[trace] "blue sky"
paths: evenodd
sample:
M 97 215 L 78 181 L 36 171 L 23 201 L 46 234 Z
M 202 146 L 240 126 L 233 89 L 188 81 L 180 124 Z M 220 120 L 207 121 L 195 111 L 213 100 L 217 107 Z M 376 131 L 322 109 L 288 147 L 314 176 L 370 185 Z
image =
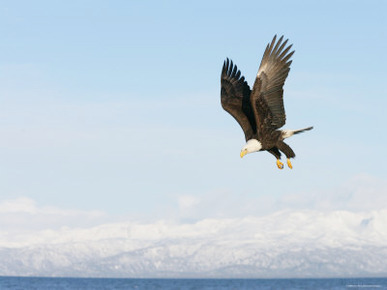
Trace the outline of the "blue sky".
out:
M 271 200 L 269 208 L 261 207 L 262 211 L 278 209 L 280 203 L 296 195 L 332 193 L 364 179 L 370 188 L 386 179 L 385 133 L 387 41 L 386 1 L 326 1 L 322 3 L 249 1 L 197 1 L 189 3 L 173 1 L 3 1 L 0 10 L 0 135 L 0 201 L 26 197 L 40 204 L 80 210 L 99 210 L 112 214 L 153 218 L 177 215 L 188 219 L 209 216 L 224 217 L 247 214 L 262 214 L 258 209 L 242 211 L 252 203 Z M 296 51 L 285 87 L 286 128 L 299 128 L 314 125 L 313 131 L 288 139 L 297 156 L 293 170 L 277 170 L 274 157 L 266 153 L 251 154 L 240 160 L 239 153 L 245 139 L 237 123 L 220 106 L 220 72 L 224 58 L 231 57 L 252 86 L 265 46 L 275 34 L 286 35 Z M 195 204 L 205 204 L 207 208 L 191 214 L 184 212 L 185 207 Z

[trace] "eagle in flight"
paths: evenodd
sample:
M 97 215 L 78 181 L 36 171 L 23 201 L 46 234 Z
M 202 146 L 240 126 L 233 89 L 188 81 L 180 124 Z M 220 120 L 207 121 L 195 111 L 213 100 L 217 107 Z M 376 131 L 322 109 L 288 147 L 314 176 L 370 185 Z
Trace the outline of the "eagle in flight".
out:
M 243 147 L 240 154 L 241 157 L 249 153 L 266 150 L 275 156 L 277 160 L 276 164 L 279 169 L 283 169 L 283 163 L 280 161 L 281 157 L 281 152 L 286 154 L 288 167 L 292 168 L 290 158 L 294 158 L 295 154 L 291 147 L 284 142 L 285 139 L 302 132 L 313 129 L 313 127 L 295 130 L 279 130 L 286 123 L 286 117 L 283 100 L 283 86 L 290 70 L 291 61 L 290 59 L 294 52 L 290 50 L 293 45 L 287 45 L 288 40 L 283 41 L 283 35 L 276 41 L 276 34 L 272 41 L 266 47 L 254 84 L 252 91 L 234 63 L 228 59 L 224 62 L 221 75 L 221 102 L 223 109 L 232 115 L 243 129 L 245 135 L 246 143 Z

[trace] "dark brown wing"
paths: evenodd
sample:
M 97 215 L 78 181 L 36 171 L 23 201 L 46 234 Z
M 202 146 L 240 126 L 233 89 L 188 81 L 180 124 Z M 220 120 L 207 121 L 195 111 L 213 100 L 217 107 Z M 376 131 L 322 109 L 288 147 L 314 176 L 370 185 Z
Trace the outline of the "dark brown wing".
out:
M 221 76 L 221 103 L 223 108 L 235 118 L 242 128 L 244 132 L 246 140 L 250 140 L 256 131 L 256 124 L 254 118 L 254 113 L 251 106 L 250 97 L 251 90 L 245 79 L 241 74 L 236 65 L 235 65 L 227 59 L 223 65 Z
M 258 134 L 263 130 L 274 130 L 283 126 L 286 121 L 286 117 L 283 100 L 283 86 L 290 70 L 290 65 L 292 61 L 289 60 L 295 51 L 289 52 L 292 45 L 286 46 L 288 39 L 282 43 L 283 35 L 276 43 L 276 35 L 273 39 L 267 46 L 262 59 L 251 95 L 251 101 L 257 122 Z

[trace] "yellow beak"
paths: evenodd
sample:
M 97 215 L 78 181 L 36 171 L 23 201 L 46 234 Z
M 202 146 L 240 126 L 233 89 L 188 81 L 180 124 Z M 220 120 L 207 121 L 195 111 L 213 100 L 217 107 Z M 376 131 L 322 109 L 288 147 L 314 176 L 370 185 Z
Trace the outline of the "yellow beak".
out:
M 247 154 L 247 150 L 242 150 L 240 154 L 241 159 L 242 158 Z

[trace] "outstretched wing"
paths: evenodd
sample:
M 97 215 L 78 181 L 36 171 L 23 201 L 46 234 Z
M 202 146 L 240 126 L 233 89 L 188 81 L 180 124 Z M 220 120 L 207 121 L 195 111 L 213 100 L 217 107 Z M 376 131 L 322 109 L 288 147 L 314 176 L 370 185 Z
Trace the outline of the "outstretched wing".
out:
M 264 130 L 274 130 L 283 126 L 286 121 L 286 117 L 283 100 L 283 86 L 290 70 L 290 65 L 292 61 L 290 59 L 294 52 L 295 51 L 289 52 L 292 46 L 293 45 L 286 46 L 288 39 L 282 43 L 283 35 L 276 43 L 276 36 L 273 37 L 272 43 L 268 44 L 264 53 L 258 72 L 251 95 L 251 103 L 254 110 L 255 119 L 257 120 L 258 134 Z
M 245 79 L 241 74 L 236 65 L 235 65 L 227 59 L 223 65 L 221 76 L 221 103 L 223 108 L 235 118 L 242 128 L 244 132 L 246 140 L 250 139 L 256 131 L 256 124 L 254 118 L 254 113 L 251 106 L 250 97 L 251 90 Z

